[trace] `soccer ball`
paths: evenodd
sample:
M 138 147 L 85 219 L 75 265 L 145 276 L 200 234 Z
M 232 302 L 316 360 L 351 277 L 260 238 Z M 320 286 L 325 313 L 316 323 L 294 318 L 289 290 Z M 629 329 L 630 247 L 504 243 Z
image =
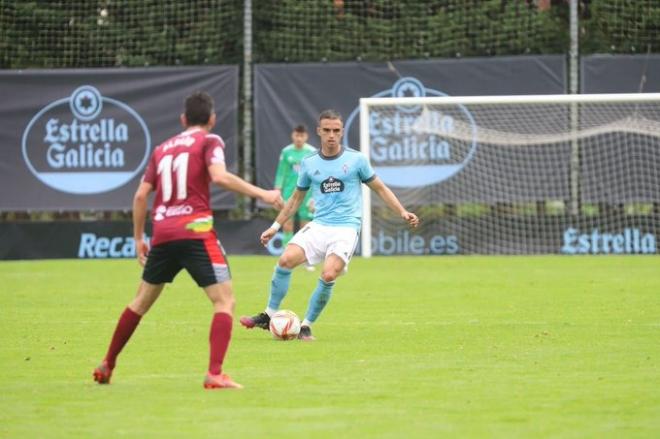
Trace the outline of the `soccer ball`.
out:
M 297 315 L 293 312 L 288 310 L 281 310 L 271 315 L 269 328 L 274 338 L 282 340 L 291 340 L 297 337 L 301 328 L 301 322 Z

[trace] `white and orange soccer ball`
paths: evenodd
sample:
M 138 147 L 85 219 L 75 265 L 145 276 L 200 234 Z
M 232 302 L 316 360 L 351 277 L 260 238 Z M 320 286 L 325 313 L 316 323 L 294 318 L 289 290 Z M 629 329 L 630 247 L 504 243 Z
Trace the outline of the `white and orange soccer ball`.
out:
M 289 310 L 280 310 L 273 314 L 270 319 L 269 329 L 274 338 L 282 340 L 291 340 L 297 338 L 301 328 L 301 322 L 298 316 L 293 312 Z

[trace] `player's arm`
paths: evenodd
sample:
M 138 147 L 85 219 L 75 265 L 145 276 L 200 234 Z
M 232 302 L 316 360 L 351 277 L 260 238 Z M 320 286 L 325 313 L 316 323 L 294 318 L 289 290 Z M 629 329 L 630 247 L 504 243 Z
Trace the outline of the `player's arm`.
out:
M 208 168 L 209 173 L 213 182 L 214 183 L 228 190 L 253 198 L 257 198 L 273 206 L 278 209 L 282 208 L 283 204 L 279 191 L 275 190 L 265 190 L 249 183 L 241 178 L 227 171 L 225 163 L 211 164 Z
M 402 205 L 394 193 L 384 184 L 380 178 L 376 177 L 367 183 L 368 187 L 376 193 L 386 204 L 389 208 L 398 214 L 412 227 L 417 227 L 419 223 L 418 217 L 413 213 L 406 210 Z
M 282 223 L 283 224 L 298 210 L 304 199 L 307 191 L 297 188 L 277 216 L 274 223 L 265 231 L 261 234 L 260 240 L 263 245 L 266 245 L 279 229 Z
M 133 234 L 135 245 L 136 255 L 139 263 L 143 266 L 145 265 L 148 251 L 148 247 L 144 240 L 144 231 L 147 212 L 148 197 L 153 188 L 152 184 L 142 180 L 134 196 L 133 203 Z

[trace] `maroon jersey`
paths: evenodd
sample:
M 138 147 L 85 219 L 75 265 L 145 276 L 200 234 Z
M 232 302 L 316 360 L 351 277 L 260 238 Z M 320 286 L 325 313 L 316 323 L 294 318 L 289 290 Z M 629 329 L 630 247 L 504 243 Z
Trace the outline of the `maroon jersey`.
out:
M 207 133 L 204 129 L 195 128 L 183 132 L 165 141 L 153 151 L 142 181 L 152 184 L 155 191 L 152 213 L 153 229 L 152 246 L 165 242 L 186 239 L 213 240 L 217 239 L 213 227 L 213 220 L 210 204 L 209 184 L 211 180 L 207 167 L 213 164 L 224 164 L 224 142 L 218 135 Z

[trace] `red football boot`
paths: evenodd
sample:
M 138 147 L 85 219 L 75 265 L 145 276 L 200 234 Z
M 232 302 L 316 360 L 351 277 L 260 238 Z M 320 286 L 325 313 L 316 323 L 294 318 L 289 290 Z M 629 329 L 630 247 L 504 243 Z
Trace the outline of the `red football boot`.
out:
M 93 373 L 93 377 L 96 382 L 100 384 L 109 384 L 111 379 L 112 373 L 113 370 L 109 367 L 107 361 L 103 359 L 103 362 L 95 369 Z
M 212 375 L 209 373 L 207 373 L 203 385 L 205 389 L 211 389 L 234 388 L 239 389 L 243 388 L 243 386 L 235 382 L 226 374 Z
M 270 318 L 268 314 L 264 312 L 261 313 L 254 316 L 242 316 L 239 320 L 242 326 L 246 328 L 251 329 L 255 327 L 258 327 L 265 330 L 269 329 Z

